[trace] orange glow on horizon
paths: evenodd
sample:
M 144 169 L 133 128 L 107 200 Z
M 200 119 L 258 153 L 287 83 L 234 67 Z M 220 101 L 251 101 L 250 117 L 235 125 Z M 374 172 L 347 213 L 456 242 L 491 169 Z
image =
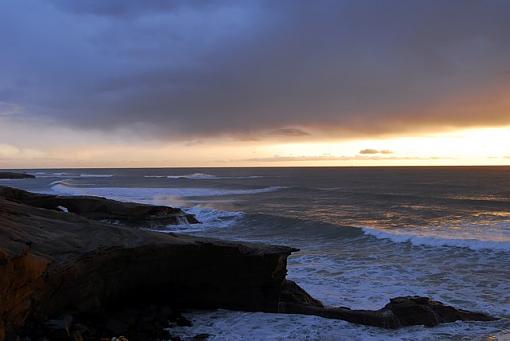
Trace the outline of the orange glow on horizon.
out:
M 0 168 L 51 168 L 74 167 L 198 167 L 319 166 L 391 166 L 488 165 L 510 165 L 510 127 L 458 130 L 444 133 L 410 136 L 403 136 L 310 142 L 241 141 L 230 139 L 211 139 L 201 143 L 148 143 L 132 142 L 128 144 L 99 141 L 94 144 L 74 146 L 61 146 L 48 150 L 24 149 L 0 143 Z

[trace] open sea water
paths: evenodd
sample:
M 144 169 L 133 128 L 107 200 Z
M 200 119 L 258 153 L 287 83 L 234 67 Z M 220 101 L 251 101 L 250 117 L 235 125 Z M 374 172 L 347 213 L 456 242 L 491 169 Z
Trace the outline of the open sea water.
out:
M 172 328 L 172 333 L 185 337 L 203 333 L 211 334 L 211 340 L 510 340 L 510 167 L 411 167 L 407 168 L 311 168 L 81 169 L 25 170 L 37 178 L 18 180 L 0 180 L 0 184 L 41 192 L 68 195 L 98 195 L 114 199 L 180 207 L 195 215 L 203 224 L 170 226 L 160 232 L 174 232 L 247 241 L 259 241 L 297 247 L 301 250 L 289 258 L 289 277 L 325 304 L 365 309 L 379 309 L 392 297 L 406 295 L 424 295 L 461 308 L 485 312 L 503 318 L 494 322 L 458 322 L 433 328 L 415 327 L 390 331 L 308 316 L 220 311 L 193 311 L 186 314 L 194 323 L 193 327 Z

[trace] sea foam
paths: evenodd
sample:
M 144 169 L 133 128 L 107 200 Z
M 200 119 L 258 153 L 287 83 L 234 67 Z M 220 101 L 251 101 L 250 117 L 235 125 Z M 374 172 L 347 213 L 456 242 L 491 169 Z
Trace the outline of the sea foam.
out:
M 112 199 L 124 201 L 132 201 L 150 204 L 169 204 L 178 201 L 175 197 L 200 196 L 243 195 L 261 193 L 273 191 L 280 189 L 276 187 L 270 187 L 246 190 L 199 188 L 125 188 L 107 187 L 97 188 L 73 187 L 67 184 L 65 179 L 59 181 L 55 181 L 52 187 L 53 192 L 60 194 L 73 195 L 92 195 L 103 196 Z M 219 210 L 199 205 L 183 209 L 187 213 L 195 215 L 202 224 L 189 224 L 184 221 L 178 225 L 171 225 L 164 229 L 158 229 L 157 232 L 200 232 L 211 229 L 228 227 L 235 223 L 243 216 L 243 212 L 234 212 Z
M 485 250 L 510 251 L 510 240 L 498 241 L 500 240 L 486 240 L 463 238 L 459 238 L 444 236 L 439 237 L 425 234 L 404 232 L 396 230 L 386 230 L 364 227 L 362 229 L 366 235 L 370 235 L 379 239 L 387 239 L 397 243 L 410 243 L 414 245 L 437 247 L 459 247 L 468 248 L 474 250 Z
M 474 339 L 487 339 L 501 328 L 501 323 L 497 321 L 483 324 L 474 322 L 458 322 L 440 325 L 433 328 L 429 328 L 422 326 L 415 326 L 394 330 L 388 330 L 375 327 L 357 325 L 340 320 L 326 319 L 315 316 L 263 313 L 239 312 L 220 309 L 212 311 L 193 311 L 184 315 L 193 322 L 193 327 L 182 327 L 176 326 L 171 329 L 172 333 L 185 339 L 189 339 L 198 334 L 209 334 L 208 340 L 223 341 L 236 341 L 240 340 L 263 341 L 271 340 L 273 341 L 294 340 L 298 341 L 315 340 L 335 341 L 340 340 L 365 341 L 378 341 L 395 340 L 399 341 L 418 340 L 461 340 Z M 499 333 L 507 337 L 508 333 Z M 497 340 L 507 340 L 505 337 Z
M 189 214 L 194 214 L 200 223 L 198 224 L 189 224 L 186 220 L 177 225 L 169 225 L 164 229 L 157 229 L 153 231 L 164 233 L 191 233 L 208 231 L 210 230 L 227 228 L 235 224 L 244 216 L 244 212 L 233 212 L 215 209 L 206 207 L 202 207 L 197 205 L 190 208 L 185 208 L 184 211 Z

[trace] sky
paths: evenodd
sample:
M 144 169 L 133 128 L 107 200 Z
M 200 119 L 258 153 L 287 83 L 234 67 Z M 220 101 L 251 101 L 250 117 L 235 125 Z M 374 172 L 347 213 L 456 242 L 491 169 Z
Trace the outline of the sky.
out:
M 123 167 L 336 166 L 510 164 L 510 0 L 452 0 L 448 1 L 410 0 L 277 0 L 75 0 L 4 0 L 0 2 L 0 168 Z

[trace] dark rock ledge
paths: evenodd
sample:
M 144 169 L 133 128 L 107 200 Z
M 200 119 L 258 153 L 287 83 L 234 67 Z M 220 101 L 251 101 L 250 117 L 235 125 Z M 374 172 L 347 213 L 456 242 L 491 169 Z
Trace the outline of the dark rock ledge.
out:
M 279 309 L 279 313 L 314 315 L 332 319 L 336 319 L 348 321 L 354 323 L 379 327 L 389 329 L 397 329 L 403 327 L 417 325 L 423 325 L 428 327 L 432 327 L 442 323 L 446 323 L 458 321 L 492 321 L 497 319 L 482 313 L 472 312 L 452 307 L 426 297 L 414 296 L 400 297 L 392 298 L 388 304 L 381 309 L 377 310 L 355 310 L 345 307 L 327 307 L 322 304 L 311 297 L 301 288 L 291 281 L 287 280 L 282 289 L 282 294 L 295 296 L 290 299 L 284 299 L 280 302 Z
M 187 223 L 193 224 L 199 223 L 194 215 L 187 214 L 179 208 L 175 208 L 164 206 L 149 205 L 111 200 L 100 197 L 90 196 L 62 196 L 32 193 L 9 187 L 0 187 L 0 197 L 12 201 L 30 206 L 63 212 L 76 214 L 89 219 L 109 222 L 120 223 L 125 225 L 150 228 L 157 228 L 172 224 Z
M 35 178 L 35 176 L 34 175 L 16 172 L 0 172 L 0 179 L 28 179 Z
M 227 309 L 314 315 L 386 328 L 393 328 L 422 324 L 428 326 L 459 320 L 489 321 L 495 319 L 487 315 L 460 310 L 422 297 L 393 298 L 388 305 L 377 311 L 356 310 L 326 307 L 309 295 L 295 283 L 285 279 L 287 258 L 295 249 L 283 246 L 231 242 L 180 235 L 155 233 L 131 227 L 138 224 L 178 221 L 164 218 L 165 214 L 172 215 L 177 211 L 90 197 L 60 197 L 34 194 L 0 186 L 0 341 L 28 336 L 27 340 L 97 340 L 125 336 L 130 340 L 156 340 L 173 339 L 165 328 L 172 324 L 189 325 L 188 321 L 178 313 L 185 308 Z M 96 220 L 118 220 L 125 224 L 110 224 Z M 70 213 L 61 212 L 58 206 L 66 207 Z

